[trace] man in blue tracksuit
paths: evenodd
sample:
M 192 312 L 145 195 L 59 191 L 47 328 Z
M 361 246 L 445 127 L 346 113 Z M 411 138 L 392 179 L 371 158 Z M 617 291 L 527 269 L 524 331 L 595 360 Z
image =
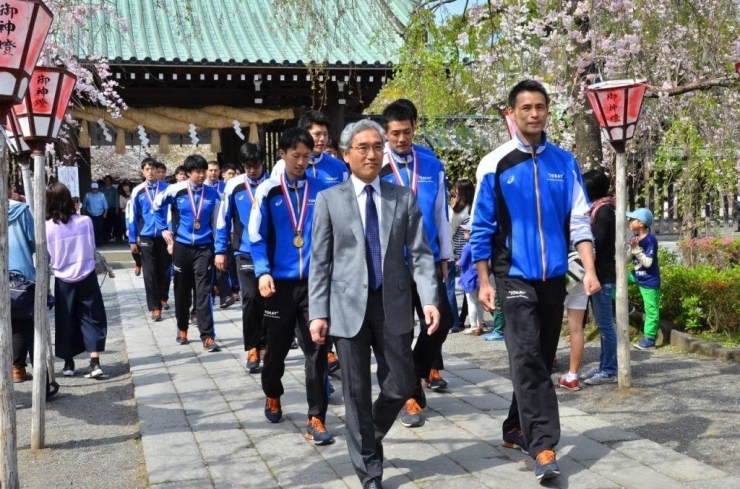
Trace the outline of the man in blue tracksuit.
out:
M 163 229 L 162 235 L 167 243 L 173 245 L 173 269 L 176 276 L 175 285 L 175 309 L 178 331 L 176 339 L 178 344 L 188 344 L 187 336 L 193 287 L 195 287 L 195 305 L 197 324 L 204 349 L 210 352 L 218 352 L 219 348 L 214 339 L 212 304 L 211 300 L 213 248 L 216 223 L 220 206 L 220 196 L 214 188 L 204 184 L 208 164 L 201 155 L 191 155 L 186 158 L 183 165 L 188 176 L 187 180 L 171 185 L 156 198 L 154 205 L 157 228 Z M 172 232 L 167 227 L 167 220 L 168 210 L 171 214 Z
M 480 282 L 480 302 L 487 311 L 494 311 L 496 295 L 500 298 L 506 323 L 505 339 L 514 391 L 508 417 L 503 424 L 503 445 L 530 453 L 535 460 L 536 479 L 546 479 L 560 474 L 553 449 L 559 441 L 560 433 L 558 402 L 550 375 L 561 328 L 565 294 L 565 275 L 568 269 L 568 250 L 571 242 L 576 246 L 586 272 L 582 281 L 587 295 L 593 294 L 601 289 L 594 268 L 593 241 L 588 214 L 589 207 L 578 165 L 573 155 L 547 141 L 544 131 L 548 116 L 549 96 L 541 83 L 525 79 L 510 91 L 508 102 L 517 123 L 517 136 L 482 159 L 477 171 L 478 188 L 474 202 L 470 243 Z M 496 290 L 488 277 L 492 272 Z
M 152 320 L 157 322 L 162 320 L 161 311 L 169 308 L 168 301 L 170 279 L 169 274 L 169 268 L 171 264 L 171 257 L 167 250 L 167 244 L 162 236 L 163 229 L 157 226 L 154 208 L 154 203 L 159 195 L 168 187 L 167 183 L 157 179 L 157 162 L 152 158 L 148 157 L 141 161 L 141 169 L 145 181 L 134 188 L 131 194 L 130 207 L 128 211 L 127 221 L 129 241 L 131 252 L 140 255 L 143 267 L 144 281 L 148 309 L 152 314 Z
M 250 373 L 258 373 L 260 365 L 260 350 L 266 347 L 265 335 L 263 327 L 264 303 L 257 289 L 257 282 L 251 250 L 248 227 L 250 215 L 257 206 L 256 194 L 258 186 L 270 176 L 265 172 L 264 153 L 257 144 L 246 143 L 239 149 L 239 159 L 245 169 L 245 173 L 231 178 L 227 184 L 221 205 L 216 233 L 215 254 L 215 267 L 224 272 L 228 266 L 227 256 L 232 233 L 236 235 L 237 248 L 234 252 L 241 295 L 244 348 L 247 353 L 246 367 Z
M 435 260 L 439 299 L 440 325 L 436 332 L 430 336 L 422 326 L 413 351 L 414 363 L 418 383 L 414 393 L 401 411 L 400 422 L 406 427 L 418 427 L 424 424 L 423 408 L 427 405 L 421 382 L 423 378 L 431 385 L 447 385 L 438 372 L 444 368 L 442 357 L 442 347 L 453 321 L 452 312 L 446 293 L 447 262 L 452 256 L 450 229 L 447 212 L 446 181 L 444 166 L 429 150 L 422 151 L 412 144 L 415 128 L 415 115 L 408 103 L 396 101 L 388 105 L 383 112 L 383 126 L 386 131 L 387 143 L 380 178 L 392 183 L 410 188 L 416 196 L 423 220 L 423 227 Z M 414 292 L 414 305 L 418 312 L 421 308 L 418 295 Z
M 260 184 L 257 190 L 257 209 L 252 210 L 249 223 L 250 246 L 260 293 L 265 299 L 264 326 L 266 331 L 268 347 L 261 376 L 263 390 L 267 398 L 264 412 L 269 422 L 276 423 L 283 419 L 280 399 L 284 392 L 282 378 L 285 368 L 284 363 L 296 331 L 304 346 L 308 416 L 306 438 L 318 445 L 332 444 L 333 438 L 325 426 L 328 398 L 326 388 L 327 364 L 326 346 L 313 343 L 308 326 L 308 276 L 313 210 L 317 193 L 325 188 L 324 182 L 305 176 L 314 140 L 306 129 L 292 128 L 285 131 L 279 140 L 279 151 L 286 164 L 283 173 Z
M 312 137 L 314 145 L 306 172 L 307 176 L 320 180 L 330 187 L 343 182 L 349 178 L 349 171 L 345 163 L 325 152 L 329 139 L 330 121 L 326 115 L 320 111 L 310 110 L 305 113 L 298 121 L 297 127 L 306 129 Z M 326 343 L 328 367 L 330 372 L 334 372 L 340 368 L 339 361 L 334 353 L 332 340 L 328 338 Z M 276 178 L 285 171 L 285 162 L 281 159 L 274 165 L 271 176 Z

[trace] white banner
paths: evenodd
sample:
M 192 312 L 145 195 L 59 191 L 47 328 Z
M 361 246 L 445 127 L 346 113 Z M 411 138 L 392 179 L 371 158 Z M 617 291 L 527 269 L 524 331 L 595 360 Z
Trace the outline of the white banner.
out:
M 58 181 L 66 185 L 69 189 L 73 197 L 80 197 L 79 181 L 78 170 L 78 166 L 59 166 L 57 169 Z

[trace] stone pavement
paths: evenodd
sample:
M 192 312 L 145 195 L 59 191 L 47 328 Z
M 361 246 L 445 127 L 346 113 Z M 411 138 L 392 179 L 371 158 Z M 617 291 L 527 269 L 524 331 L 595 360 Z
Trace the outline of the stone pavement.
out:
M 342 391 L 338 380 L 330 402 L 327 424 L 338 440 L 333 446 L 317 447 L 304 439 L 305 410 L 302 357 L 299 350 L 290 352 L 283 381 L 287 392 L 282 399 L 284 422 L 270 425 L 263 416 L 264 398 L 257 375 L 249 375 L 245 369 L 239 303 L 226 310 L 215 309 L 216 330 L 222 353 L 203 352 L 195 327 L 190 330 L 191 345 L 176 345 L 174 311 L 164 311 L 165 320 L 156 324 L 149 320 L 142 281 L 130 268 L 118 271 L 115 283 L 134 388 L 150 488 L 292 487 L 360 488 L 349 459 L 344 438 Z M 716 469 L 574 409 L 561 407 L 562 436 L 557 451 L 562 475 L 541 485 L 534 479 L 532 459 L 518 451 L 506 449 L 500 446 L 501 424 L 506 415 L 511 394 L 510 380 L 448 355 L 445 360 L 450 393 L 428 393 L 427 422 L 422 428 L 409 429 L 396 422 L 385 442 L 384 487 L 505 488 L 550 487 L 570 488 L 717 488 L 740 487 L 740 480 Z

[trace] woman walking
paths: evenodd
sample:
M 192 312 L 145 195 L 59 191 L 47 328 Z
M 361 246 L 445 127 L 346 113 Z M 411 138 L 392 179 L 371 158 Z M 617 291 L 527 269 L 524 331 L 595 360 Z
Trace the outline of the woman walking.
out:
M 99 378 L 103 375 L 98 354 L 104 350 L 107 333 L 107 320 L 102 296 L 95 272 L 95 240 L 92 222 L 89 217 L 76 214 L 72 197 L 68 188 L 63 183 L 54 183 L 47 188 L 46 220 L 47 246 L 50 257 L 50 269 L 55 277 L 55 355 L 65 361 L 63 372 L 64 376 L 73 376 L 75 372 L 74 356 L 86 351 L 90 354 L 90 367 L 86 378 Z

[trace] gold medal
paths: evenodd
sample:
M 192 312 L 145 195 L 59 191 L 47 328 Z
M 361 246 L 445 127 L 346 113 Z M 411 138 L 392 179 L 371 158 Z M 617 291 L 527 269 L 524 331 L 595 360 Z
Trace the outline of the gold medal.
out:
M 293 243 L 294 247 L 298 248 L 302 248 L 304 245 L 304 240 L 300 234 L 296 234 L 296 235 L 293 239 Z
M 253 210 L 257 210 L 258 208 L 258 204 L 256 200 L 255 199 L 252 203 L 252 206 Z
M 201 227 L 200 223 L 197 219 L 194 223 L 194 229 L 199 230 Z

